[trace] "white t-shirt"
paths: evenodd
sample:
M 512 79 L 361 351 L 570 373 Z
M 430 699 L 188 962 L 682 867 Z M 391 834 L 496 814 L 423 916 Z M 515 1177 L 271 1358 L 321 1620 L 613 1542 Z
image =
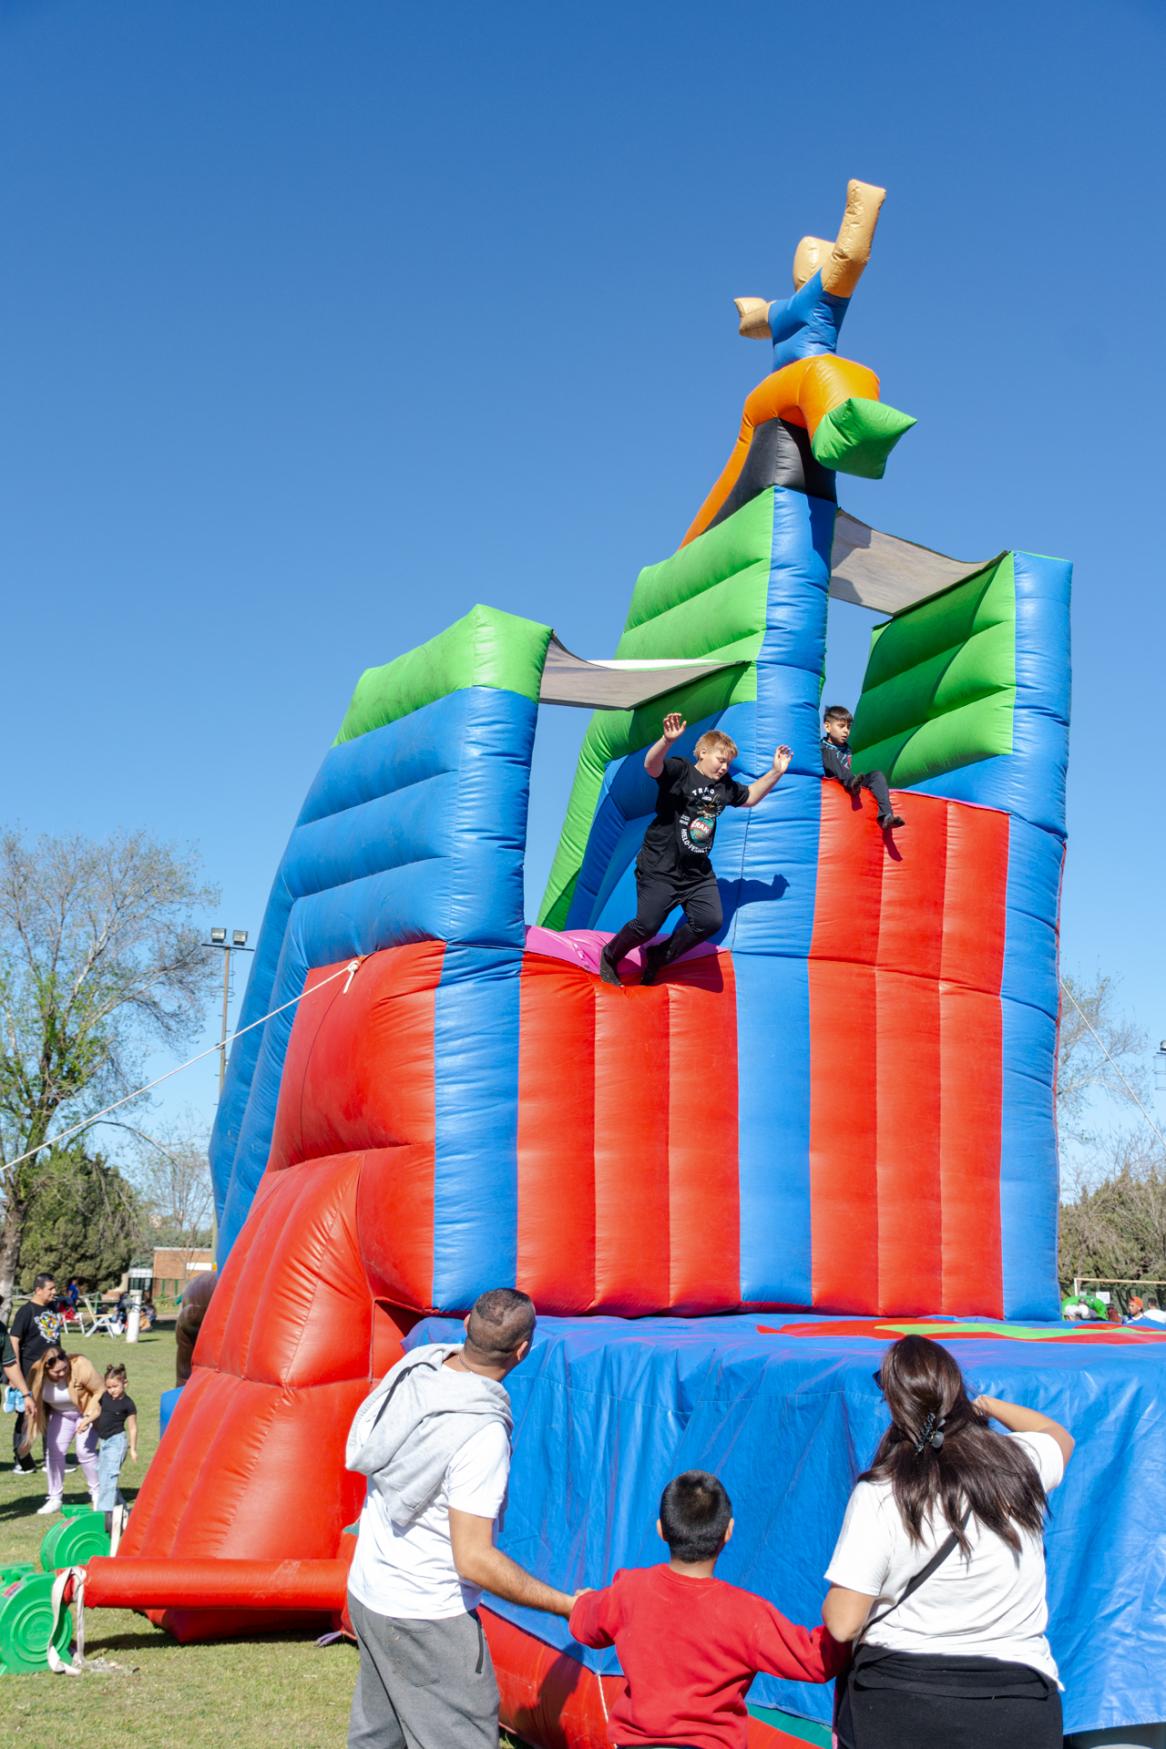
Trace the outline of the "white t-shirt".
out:
M 43 1400 L 50 1407 L 59 1410 L 72 1410 L 78 1413 L 76 1405 L 71 1398 L 67 1384 L 54 1380 L 46 1380 L 43 1390 Z
M 470 1438 L 450 1460 L 438 1498 L 406 1529 L 392 1523 L 379 1497 L 370 1487 L 360 1516 L 356 1551 L 349 1575 L 349 1590 L 366 1609 L 394 1619 L 444 1620 L 478 1607 L 480 1588 L 462 1583 L 453 1559 L 448 1516 L 449 1507 L 496 1521 L 505 1500 L 510 1462 L 509 1438 L 501 1423 L 491 1422 Z
M 1048 1619 L 1043 1538 L 1022 1532 L 1019 1554 L 973 1518 L 966 1528 L 972 1551 L 966 1558 L 957 1547 L 919 1589 L 863 1637 L 865 1643 L 913 1653 L 988 1657 L 1024 1665 L 1058 1681 L 1057 1670 L 1045 1634 Z M 829 1583 L 875 1597 L 871 1615 L 888 1607 L 948 1537 L 946 1521 L 924 1523 L 922 1543 L 912 1543 L 894 1501 L 890 1483 L 857 1483 L 825 1578 Z M 1035 1432 L 1011 1435 L 1031 1454 L 1046 1492 L 1055 1488 L 1063 1477 L 1064 1465 L 1061 1449 L 1050 1434 Z

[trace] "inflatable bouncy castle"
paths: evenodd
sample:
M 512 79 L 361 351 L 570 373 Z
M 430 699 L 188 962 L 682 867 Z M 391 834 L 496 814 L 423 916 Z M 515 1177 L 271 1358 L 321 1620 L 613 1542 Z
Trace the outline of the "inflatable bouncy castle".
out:
M 89 1601 L 137 1604 L 182 1640 L 339 1615 L 363 1480 L 344 1471 L 344 1439 L 355 1407 L 407 1342 L 444 1334 L 484 1288 L 514 1282 L 534 1295 L 541 1321 L 533 1356 L 512 1376 L 516 1453 L 502 1546 L 567 1590 L 652 1559 L 657 1498 L 668 1476 L 698 1463 L 726 1480 L 738 1523 L 721 1571 L 815 1622 L 823 1574 L 853 1477 L 874 1447 L 883 1409 L 871 1379 L 881 1346 L 907 1328 L 942 1333 L 982 1390 L 1028 1397 L 1076 1428 L 1088 1414 L 1091 1458 L 1071 1470 L 1050 1524 L 1052 1630 L 1073 1729 L 1166 1718 L 1162 1484 L 1128 1462 L 1133 1431 L 1157 1427 L 1166 1353 L 1153 1333 L 1066 1328 L 1057 1321 L 1054 1077 L 1069 695 L 1069 565 L 1020 551 L 966 564 L 869 528 L 837 505 L 847 474 L 877 478 L 912 421 L 883 402 L 874 372 L 839 355 L 839 333 L 866 259 L 883 191 L 852 183 L 839 238 L 800 244 L 790 300 L 740 299 L 741 332 L 773 342 L 773 369 L 749 397 L 731 456 L 674 553 L 640 572 L 613 660 L 579 661 L 548 627 L 479 605 L 421 647 L 364 673 L 292 831 L 272 886 L 213 1143 L 222 1271 L 181 1396 L 115 1558 L 92 1562 Z M 597 952 L 635 908 L 633 863 L 655 799 L 643 756 L 671 710 L 688 720 L 681 752 L 714 725 L 738 743 L 737 775 L 757 778 L 784 741 L 794 762 L 763 808 L 724 814 L 714 855 L 726 921 L 718 936 L 644 987 L 630 961 L 619 989 L 597 977 Z M 498 1603 L 488 1621 L 508 1722 L 531 1743 L 599 1749 L 615 1658 L 574 1646 L 563 1623 Z M 885 770 L 904 828 L 880 831 L 870 797 L 824 779 L 818 739 L 830 598 L 872 611 L 871 652 L 851 734 L 855 770 Z M 593 708 L 541 914 L 524 918 L 522 873 L 537 710 L 550 702 Z M 828 1743 L 829 1693 L 762 1677 L 751 1692 L 756 1744 Z

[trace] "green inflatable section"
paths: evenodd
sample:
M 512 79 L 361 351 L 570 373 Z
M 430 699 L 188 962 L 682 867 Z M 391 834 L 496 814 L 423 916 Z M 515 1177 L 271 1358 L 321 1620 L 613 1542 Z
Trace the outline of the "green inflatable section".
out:
M 493 687 L 537 700 L 552 628 L 480 604 L 434 638 L 387 664 L 366 670 L 358 682 L 334 744 L 345 742 L 391 723 L 455 691 L 472 687 Z
M 915 419 L 879 401 L 852 396 L 827 414 L 819 424 L 812 441 L 812 453 L 823 466 L 865 478 L 880 479 L 884 476 L 887 459 L 899 439 L 916 423 Z
M 616 659 L 711 659 L 743 665 L 691 683 L 632 711 L 594 713 L 586 732 L 564 824 L 538 920 L 544 926 L 561 929 L 565 924 L 609 763 L 648 747 L 659 736 L 661 718 L 671 710 L 681 711 L 691 723 L 714 716 L 732 704 L 756 699 L 756 660 L 764 633 L 773 533 L 773 488 L 758 495 L 721 523 L 706 531 L 670 558 L 640 571 Z
M 905 788 L 984 758 L 1012 752 L 1016 689 L 1015 668 L 1016 617 L 1013 559 L 1007 554 L 983 572 L 895 616 L 872 633 L 871 653 L 850 737 L 855 771 L 883 770 L 893 786 Z

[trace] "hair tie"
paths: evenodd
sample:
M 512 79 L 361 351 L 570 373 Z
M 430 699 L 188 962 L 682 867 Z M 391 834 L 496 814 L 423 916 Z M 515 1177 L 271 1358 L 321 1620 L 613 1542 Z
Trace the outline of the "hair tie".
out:
M 946 1417 L 938 1416 L 931 1412 L 927 1417 L 921 1434 L 914 1444 L 914 1456 L 920 1456 L 928 1445 L 937 1451 L 941 1448 L 944 1442 L 944 1434 L 942 1430 L 945 1424 Z

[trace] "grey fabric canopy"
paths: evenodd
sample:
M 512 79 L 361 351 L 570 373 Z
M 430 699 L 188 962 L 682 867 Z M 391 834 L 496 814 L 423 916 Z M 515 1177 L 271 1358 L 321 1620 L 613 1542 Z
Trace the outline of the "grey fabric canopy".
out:
M 835 521 L 830 596 L 891 615 L 939 593 L 986 568 L 994 559 L 971 562 L 959 561 L 918 544 L 876 530 L 841 509 Z M 574 655 L 552 634 L 542 677 L 540 700 L 591 709 L 631 709 L 720 669 L 744 666 L 741 662 L 669 659 L 589 661 Z
M 669 659 L 589 661 L 574 655 L 552 633 L 542 677 L 540 700 L 592 709 L 630 709 L 716 671 L 745 665 L 741 662 L 720 662 L 713 660 L 674 661 Z
M 841 509 L 837 512 L 832 552 L 830 595 L 890 615 L 936 594 L 986 568 L 1002 555 L 974 562 L 959 561 L 918 544 L 877 531 Z

